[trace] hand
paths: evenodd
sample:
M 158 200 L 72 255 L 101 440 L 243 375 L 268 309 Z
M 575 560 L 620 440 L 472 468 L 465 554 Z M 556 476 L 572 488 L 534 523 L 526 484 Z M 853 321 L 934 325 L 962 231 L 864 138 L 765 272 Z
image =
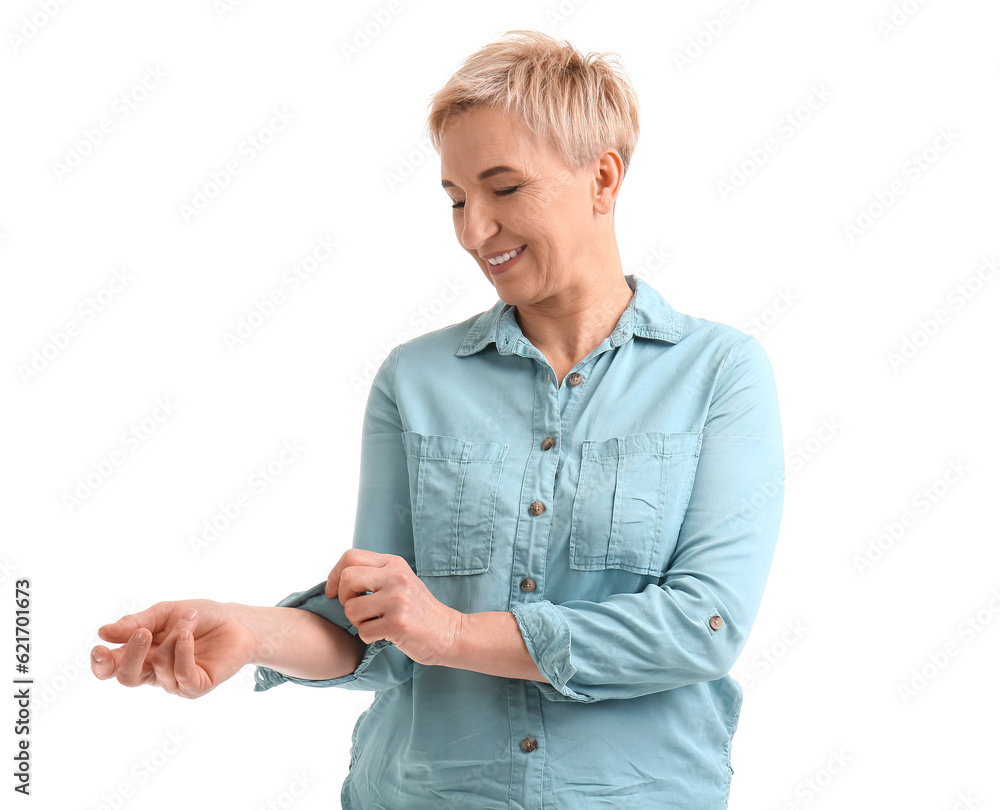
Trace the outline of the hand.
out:
M 102 680 L 114 677 L 123 685 L 132 687 L 147 684 L 161 687 L 167 692 L 188 698 L 196 698 L 206 694 L 253 660 L 256 643 L 254 633 L 242 620 L 238 605 L 197 599 L 180 601 L 160 602 L 141 612 L 124 616 L 116 622 L 100 627 L 97 634 L 106 641 L 124 645 L 113 650 L 99 644 L 92 649 L 91 664 L 95 676 Z
M 325 591 L 327 598 L 339 598 L 344 607 L 346 618 L 357 628 L 359 637 L 366 643 L 384 639 L 391 642 L 413 661 L 428 665 L 437 665 L 457 642 L 461 634 L 463 614 L 445 605 L 435 598 L 402 557 L 352 548 L 344 554 L 329 574 Z

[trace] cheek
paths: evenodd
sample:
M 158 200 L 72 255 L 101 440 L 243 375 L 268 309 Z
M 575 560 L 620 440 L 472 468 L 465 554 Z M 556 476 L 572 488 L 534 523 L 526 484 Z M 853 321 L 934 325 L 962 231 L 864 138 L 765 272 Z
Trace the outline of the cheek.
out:
M 566 216 L 552 216 L 548 214 L 540 214 L 527 225 L 529 230 L 528 237 L 533 236 L 538 245 L 539 252 L 558 253 L 564 251 L 574 243 L 574 225 Z

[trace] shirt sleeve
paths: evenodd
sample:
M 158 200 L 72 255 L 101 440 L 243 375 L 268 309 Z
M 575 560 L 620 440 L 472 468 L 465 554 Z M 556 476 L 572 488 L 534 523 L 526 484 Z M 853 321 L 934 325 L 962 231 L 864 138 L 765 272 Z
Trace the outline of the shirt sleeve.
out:
M 778 536 L 784 493 L 784 460 L 776 387 L 770 362 L 758 341 L 748 334 L 734 343 L 722 365 L 704 426 L 700 455 L 689 501 L 669 568 L 659 584 L 650 584 L 638 593 L 616 594 L 600 602 L 578 600 L 555 604 L 544 600 L 512 608 L 530 655 L 549 683 L 533 681 L 549 700 L 586 702 L 634 697 L 725 677 L 742 651 L 761 603 Z
M 353 543 L 353 547 L 402 556 L 413 566 L 413 541 L 409 505 L 409 483 L 399 410 L 392 395 L 399 345 L 391 350 L 376 374 L 369 394 L 363 423 L 359 493 Z M 398 685 L 412 678 L 412 661 L 389 641 L 379 640 L 368 645 L 361 662 L 354 672 L 334 679 L 310 680 L 289 676 L 267 667 L 258 666 L 255 671 L 255 691 L 264 691 L 286 681 L 317 687 L 336 686 L 357 690 L 381 691 Z M 279 602 L 277 606 L 299 608 L 319 615 L 356 636 L 358 630 L 347 620 L 340 600 L 325 597 L 325 579 L 308 590 L 291 594 Z

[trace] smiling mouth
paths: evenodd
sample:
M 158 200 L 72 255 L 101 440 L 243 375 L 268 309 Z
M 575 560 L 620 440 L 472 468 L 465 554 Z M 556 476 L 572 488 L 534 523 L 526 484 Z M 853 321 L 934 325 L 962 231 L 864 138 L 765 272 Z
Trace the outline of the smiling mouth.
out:
M 485 259 L 491 266 L 499 266 L 523 252 L 527 245 L 522 245 L 522 246 L 514 250 L 493 258 Z

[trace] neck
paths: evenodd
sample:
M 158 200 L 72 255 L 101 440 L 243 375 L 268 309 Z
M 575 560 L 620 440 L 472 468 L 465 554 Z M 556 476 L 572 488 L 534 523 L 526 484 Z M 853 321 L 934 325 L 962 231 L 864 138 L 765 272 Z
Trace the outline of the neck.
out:
M 588 354 L 610 334 L 633 296 L 633 292 L 625 279 L 618 261 L 616 269 L 603 271 L 597 276 L 581 280 L 554 301 L 515 307 L 515 317 L 526 338 L 549 358 L 556 358 L 563 364 L 573 365 Z

